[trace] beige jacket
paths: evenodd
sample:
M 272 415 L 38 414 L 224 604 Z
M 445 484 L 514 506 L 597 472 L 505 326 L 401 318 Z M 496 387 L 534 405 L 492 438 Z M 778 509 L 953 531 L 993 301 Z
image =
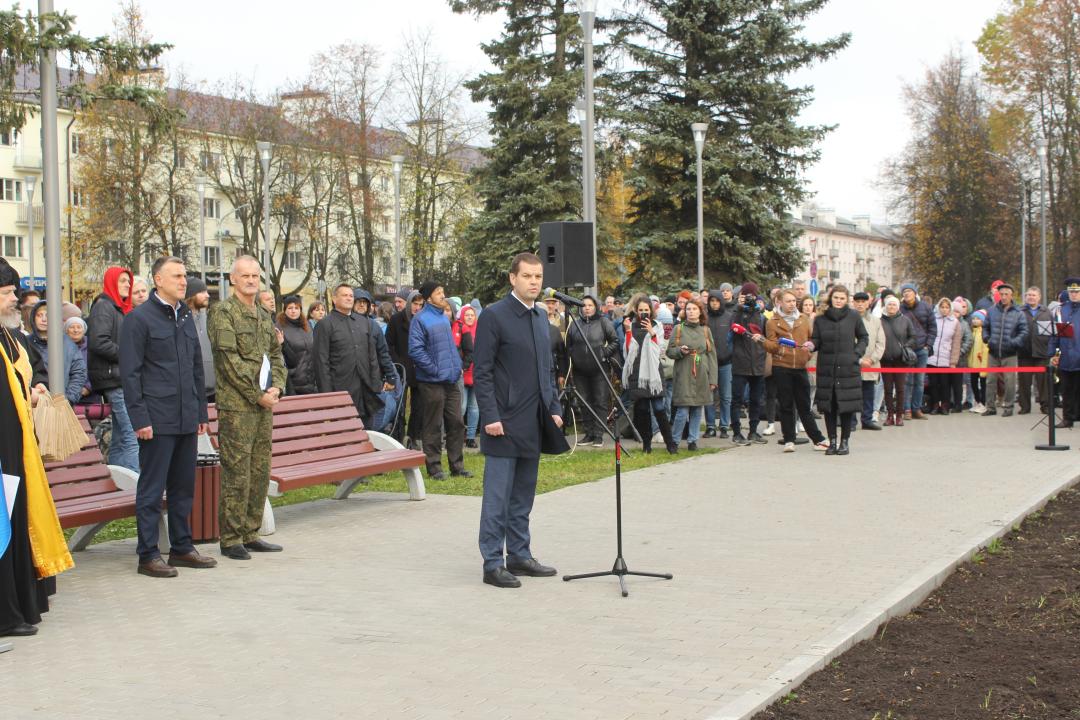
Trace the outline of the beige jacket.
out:
M 863 358 L 870 360 L 873 367 L 880 367 L 880 362 L 886 347 L 886 339 L 880 318 L 874 316 L 868 311 L 863 317 L 864 326 L 868 334 L 868 346 Z M 880 373 L 862 372 L 862 381 L 871 381 L 876 382 L 880 377 Z

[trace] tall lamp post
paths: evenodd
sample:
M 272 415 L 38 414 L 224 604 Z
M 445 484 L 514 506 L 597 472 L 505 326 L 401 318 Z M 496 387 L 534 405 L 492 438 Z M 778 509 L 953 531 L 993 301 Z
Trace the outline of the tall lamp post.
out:
M 266 276 L 266 288 L 271 289 L 271 259 L 270 236 L 270 221 L 269 174 L 271 158 L 271 143 L 259 140 L 256 144 L 262 171 L 263 220 L 264 258 L 264 265 Z
M 697 266 L 698 290 L 704 289 L 704 255 L 703 232 L 703 187 L 702 160 L 705 137 L 708 127 L 708 123 L 692 123 L 691 127 L 693 134 L 696 151 L 696 180 L 697 202 Z
M 394 155 L 390 156 L 394 180 L 395 209 L 394 214 L 395 254 L 395 280 L 396 292 L 401 292 L 401 260 L 402 256 L 401 249 L 401 179 L 403 164 L 405 159 L 403 155 Z
M 1036 147 L 1040 168 L 1040 225 L 1041 247 L 1041 288 L 1045 298 L 1049 298 L 1051 295 L 1047 286 L 1047 258 L 1046 235 L 1046 207 L 1045 184 L 1046 179 L 1048 140 L 1044 137 L 1036 139 Z
M 28 246 L 28 253 L 30 284 L 30 289 L 35 289 L 35 256 L 33 200 L 36 184 L 36 176 L 32 175 L 24 176 L 24 186 L 27 197 Z
M 596 235 L 595 174 L 595 145 L 593 32 L 596 13 L 597 0 L 577 0 L 580 21 L 583 31 L 585 124 L 583 155 L 583 168 L 586 206 L 583 210 L 584 220 L 591 223 L 593 227 L 592 248 L 592 275 L 594 282 L 589 290 L 594 296 L 598 294 L 598 277 Z
M 205 200 L 206 178 L 200 174 L 195 180 L 196 187 L 199 199 L 199 227 L 200 249 L 200 258 L 201 278 L 204 284 L 206 280 L 206 264 L 207 260 L 206 253 L 205 228 Z M 220 278 L 219 280 L 219 296 L 220 294 Z
M 60 222 L 58 133 L 57 128 L 57 78 L 55 49 L 42 49 L 39 54 L 42 166 L 42 202 L 44 214 L 44 241 L 46 268 L 46 291 L 53 301 L 47 304 L 48 324 L 56 331 L 63 327 L 62 308 L 62 283 L 59 228 Z M 52 394 L 63 394 L 67 380 L 64 371 L 64 345 L 60 341 L 48 344 L 49 389 Z M 40 29 L 44 34 L 53 23 L 49 18 L 54 11 L 54 0 L 39 0 L 38 5 Z
M 582 97 L 577 100 L 575 104 L 575 111 L 581 132 L 582 142 L 582 219 L 586 221 L 588 213 L 588 208 L 592 207 L 589 194 L 589 160 L 587 156 L 588 132 L 586 110 L 586 100 Z

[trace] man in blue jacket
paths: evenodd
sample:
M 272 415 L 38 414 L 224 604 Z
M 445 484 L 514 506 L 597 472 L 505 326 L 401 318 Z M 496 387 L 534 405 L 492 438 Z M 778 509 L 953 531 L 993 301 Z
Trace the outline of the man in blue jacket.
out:
M 139 573 L 155 578 L 176 577 L 176 567 L 206 568 L 216 566 L 216 560 L 198 553 L 193 544 L 188 517 L 192 509 L 197 453 L 197 435 L 207 432 L 208 420 L 200 342 L 189 308 L 183 301 L 186 290 L 186 271 L 182 260 L 174 256 L 155 260 L 152 271 L 155 287 L 148 300 L 130 313 L 121 327 L 119 366 L 126 408 L 139 443 L 140 476 L 137 484 L 136 515 L 138 537 Z M 157 544 L 163 493 L 167 493 L 170 549 L 168 565 L 162 561 Z
M 409 340 L 409 354 L 414 363 L 418 390 L 423 411 L 422 428 L 422 440 L 428 474 L 434 481 L 447 478 L 441 467 L 442 434 L 445 429 L 448 462 L 452 476 L 471 477 L 472 473 L 464 468 L 464 425 L 461 413 L 461 397 L 458 382 L 462 375 L 462 363 L 446 312 L 449 307 L 443 287 L 433 280 L 420 285 L 420 294 L 426 303 L 410 325 Z
M 556 575 L 556 569 L 541 564 L 532 556 L 529 520 L 535 496 L 540 454 L 549 435 L 562 427 L 561 409 L 552 373 L 548 324 L 544 311 L 535 305 L 543 284 L 543 265 L 536 255 L 522 252 L 513 259 L 509 276 L 512 291 L 503 299 L 485 308 L 478 321 L 474 360 L 474 383 L 483 431 L 480 443 L 485 462 L 479 545 L 483 560 L 483 582 L 501 588 L 516 588 L 522 585 L 515 575 L 546 577 Z
M 1068 299 L 1058 310 L 1055 319 L 1059 324 L 1071 326 L 1065 333 L 1057 332 L 1051 337 L 1048 351 L 1052 364 L 1056 367 L 1061 384 L 1063 418 L 1056 427 L 1071 428 L 1080 415 L 1080 277 L 1071 277 L 1065 280 Z
M 1027 343 L 1028 326 L 1023 314 L 1013 303 L 1013 288 L 1008 282 L 998 285 L 999 301 L 989 309 L 983 329 L 983 337 L 989 350 L 988 367 L 1017 367 L 1017 356 Z M 1004 395 L 1001 399 L 1003 417 L 1012 416 L 1016 392 L 1017 382 L 1016 373 L 1004 373 Z M 998 396 L 998 382 L 988 383 L 986 403 L 987 410 L 981 414 L 988 416 L 996 415 L 996 407 Z

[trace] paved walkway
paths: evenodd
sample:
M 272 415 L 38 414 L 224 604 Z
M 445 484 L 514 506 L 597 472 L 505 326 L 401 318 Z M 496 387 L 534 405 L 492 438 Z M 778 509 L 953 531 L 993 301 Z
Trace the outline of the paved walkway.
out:
M 521 590 L 497 590 L 481 584 L 476 538 L 479 498 L 432 496 L 417 504 L 396 495 L 361 495 L 344 502 L 322 501 L 279 510 L 276 540 L 287 552 L 204 571 L 185 570 L 173 581 L 136 576 L 133 541 L 101 544 L 77 556 L 78 568 L 62 576 L 56 601 L 36 638 L 15 640 L 15 651 L 0 656 L 0 682 L 5 688 L 4 718 L 118 719 L 147 713 L 174 718 L 594 718 L 601 719 L 738 717 L 847 642 L 914 591 L 926 592 L 952 562 L 1078 475 L 1080 433 L 1062 433 L 1072 451 L 1046 454 L 1031 449 L 1046 433 L 1029 432 L 1031 417 L 981 418 L 966 413 L 878 433 L 858 432 L 848 458 L 827 458 L 804 447 L 787 456 L 773 443 L 691 459 L 625 476 L 625 555 L 631 569 L 672 571 L 674 581 L 632 579 L 627 600 L 613 578 L 573 582 L 526 578 Z M 541 495 L 534 510 L 534 548 L 539 558 L 568 573 L 607 569 L 614 559 L 613 480 Z

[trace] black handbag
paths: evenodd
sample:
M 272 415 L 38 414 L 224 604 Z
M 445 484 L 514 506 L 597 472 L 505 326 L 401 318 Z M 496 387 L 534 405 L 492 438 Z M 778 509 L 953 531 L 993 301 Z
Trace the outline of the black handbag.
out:
M 905 366 L 912 367 L 916 365 L 917 361 L 917 356 L 914 350 L 909 347 L 905 346 L 902 349 L 902 361 Z

